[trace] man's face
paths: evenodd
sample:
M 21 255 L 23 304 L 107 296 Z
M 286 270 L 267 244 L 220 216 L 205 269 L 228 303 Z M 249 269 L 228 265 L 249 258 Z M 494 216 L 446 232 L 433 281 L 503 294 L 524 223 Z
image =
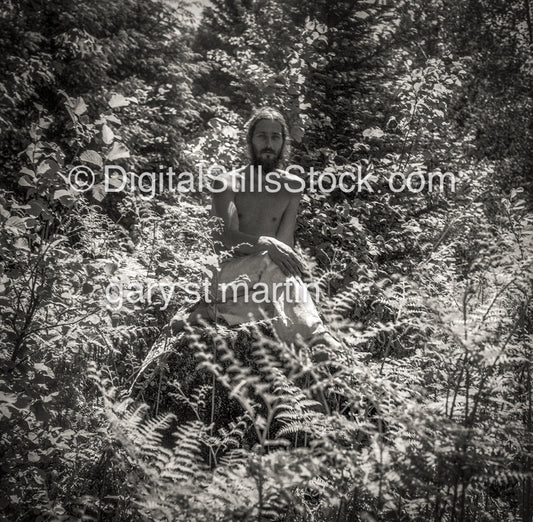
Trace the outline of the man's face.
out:
M 282 127 L 280 123 L 272 120 L 262 119 L 256 125 L 252 137 L 252 163 L 255 165 L 262 165 L 263 172 L 267 173 L 274 170 L 278 167 L 280 161 L 283 143 Z

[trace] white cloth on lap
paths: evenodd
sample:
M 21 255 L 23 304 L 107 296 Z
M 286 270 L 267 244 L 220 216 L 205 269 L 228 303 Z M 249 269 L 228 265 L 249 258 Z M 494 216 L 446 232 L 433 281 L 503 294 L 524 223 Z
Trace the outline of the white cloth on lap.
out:
M 233 258 L 221 263 L 219 271 L 212 281 L 211 290 L 212 302 L 208 308 L 210 319 L 222 318 L 231 326 L 257 320 L 270 319 L 273 328 L 281 340 L 290 344 L 296 340 L 296 335 L 300 334 L 304 340 L 310 340 L 313 336 L 327 331 L 321 319 L 307 287 L 299 276 L 286 276 L 266 252 Z

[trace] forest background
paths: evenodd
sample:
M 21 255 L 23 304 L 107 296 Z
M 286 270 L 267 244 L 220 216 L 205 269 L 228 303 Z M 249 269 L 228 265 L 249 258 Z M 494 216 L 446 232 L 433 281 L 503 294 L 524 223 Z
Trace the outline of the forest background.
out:
M 1 363 L 0 394 L 2 470 L 0 506 L 4 520 L 531 520 L 533 515 L 532 479 L 532 318 L 531 314 L 533 33 L 529 0 L 360 0 L 348 1 L 214 0 L 198 20 L 185 2 L 160 3 L 154 0 L 6 0 L 0 7 L 0 143 Z M 302 198 L 296 235 L 298 247 L 323 291 L 320 311 L 349 349 L 336 355 L 340 370 L 333 375 L 272 338 L 272 333 L 257 325 L 231 331 L 218 327 L 171 336 L 165 328 L 176 311 L 187 309 L 186 283 L 207 281 L 218 264 L 210 236 L 209 193 L 160 191 L 148 200 L 138 190 L 105 193 L 104 165 L 112 163 L 134 172 L 159 171 L 162 166 L 195 173 L 215 163 L 232 169 L 246 161 L 242 131 L 252 109 L 266 105 L 278 107 L 290 124 L 293 163 L 338 177 L 345 171 L 368 174 L 373 191 L 319 193 L 308 191 Z M 177 284 L 170 306 L 163 310 L 161 294 L 111 310 L 106 306 L 106 285 L 129 281 Z M 433 173 L 452 173 L 456 183 L 441 190 L 392 190 L 387 180 L 393 171 L 426 182 Z M 69 172 L 79 166 L 93 170 L 96 184 L 88 191 L 73 190 Z

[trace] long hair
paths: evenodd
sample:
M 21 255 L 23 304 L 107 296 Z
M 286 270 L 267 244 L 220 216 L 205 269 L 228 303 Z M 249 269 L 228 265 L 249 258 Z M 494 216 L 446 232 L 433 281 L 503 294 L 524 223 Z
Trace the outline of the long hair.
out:
M 246 139 L 249 157 L 253 159 L 253 152 L 252 139 L 255 128 L 258 122 L 263 119 L 270 120 L 280 123 L 282 130 L 282 134 L 283 144 L 280 153 L 280 164 L 284 163 L 288 160 L 290 153 L 290 145 L 289 130 L 284 118 L 280 112 L 270 107 L 264 107 L 255 110 L 252 114 L 250 119 L 246 125 Z

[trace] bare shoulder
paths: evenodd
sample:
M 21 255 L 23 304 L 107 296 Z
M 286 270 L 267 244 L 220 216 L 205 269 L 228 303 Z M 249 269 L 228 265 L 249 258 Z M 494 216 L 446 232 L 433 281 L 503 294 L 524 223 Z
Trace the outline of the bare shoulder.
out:
M 277 171 L 280 175 L 280 180 L 286 192 L 298 200 L 300 198 L 305 189 L 305 180 L 299 176 L 283 170 L 279 169 Z

